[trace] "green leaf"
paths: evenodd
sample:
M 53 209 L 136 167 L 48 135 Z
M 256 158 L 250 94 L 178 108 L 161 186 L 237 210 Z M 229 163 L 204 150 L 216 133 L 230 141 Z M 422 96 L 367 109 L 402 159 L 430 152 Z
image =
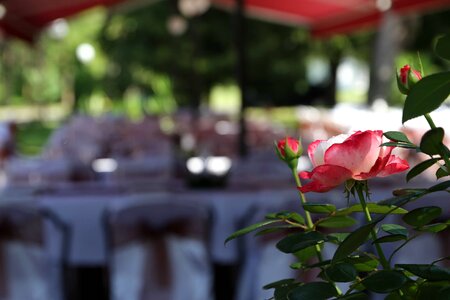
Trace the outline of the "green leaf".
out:
M 276 247 L 281 251 L 285 253 L 294 253 L 301 250 L 325 241 L 326 237 L 318 232 L 314 231 L 309 232 L 305 232 L 295 233 L 289 235 L 285 237 L 276 244 Z
M 374 241 L 373 240 L 373 244 L 378 243 L 378 244 L 383 243 L 396 242 L 401 240 L 405 240 L 406 238 L 407 237 L 401 234 L 393 234 L 391 235 L 387 235 L 379 238 Z
M 445 190 L 450 187 L 450 181 L 446 181 L 437 184 L 429 188 L 428 189 L 429 192 L 435 192 Z
M 275 299 L 280 300 L 289 300 L 287 296 L 291 290 L 300 285 L 300 283 L 294 281 L 294 279 L 285 279 L 267 285 L 262 288 L 267 289 L 275 288 L 274 295 Z
M 421 264 L 398 264 L 395 266 L 405 270 L 415 275 L 428 280 L 433 281 L 443 281 L 445 280 L 450 281 L 450 269 L 448 268 L 440 267 L 435 265 Z
M 356 278 L 357 274 L 357 271 L 353 265 L 349 263 L 344 262 L 340 262 L 332 265 L 325 269 L 325 273 L 327 277 L 331 280 L 335 282 L 348 282 L 352 281 Z
M 444 59 L 450 60 L 450 35 L 446 35 L 444 36 L 439 38 L 436 45 L 435 51 L 437 55 Z
M 304 210 L 305 210 L 312 213 L 330 213 L 336 211 L 336 207 L 335 205 L 327 204 L 315 204 L 310 203 L 306 204 L 303 204 L 303 206 Z
M 296 270 L 301 268 L 303 264 L 302 262 L 296 262 L 289 265 L 291 266 L 288 266 L 292 269 Z
M 447 168 L 445 164 L 443 167 L 440 167 L 437 169 L 435 174 L 437 179 L 440 179 L 441 178 L 449 175 L 446 169 Z
M 325 218 L 318 222 L 317 226 L 328 228 L 339 228 L 348 227 L 352 226 L 358 222 L 355 219 L 348 216 L 330 216 L 332 217 Z
M 315 246 L 311 246 L 296 252 L 294 254 L 300 262 L 304 263 L 311 258 L 315 256 L 316 256 L 316 248 Z
M 288 299 L 291 300 L 325 300 L 331 297 L 337 296 L 337 292 L 335 287 L 331 284 L 326 282 L 311 282 L 295 288 L 288 294 Z
M 434 165 L 440 159 L 434 158 L 423 161 L 415 166 L 408 172 L 406 180 L 408 181 L 425 171 L 427 169 Z
M 411 211 L 405 215 L 402 218 L 404 222 L 412 226 L 420 227 L 425 225 L 429 223 L 433 220 L 441 215 L 442 211 L 443 210 L 439 207 L 435 206 L 430 206 L 426 207 L 423 207 L 415 209 Z
M 389 139 L 393 141 L 400 142 L 408 143 L 413 144 L 403 132 L 395 131 L 389 131 L 384 133 L 384 136 Z
M 296 222 L 300 224 L 305 225 L 305 219 L 299 214 L 295 212 L 291 212 L 287 217 L 287 219 L 291 220 L 292 221 Z
M 273 282 L 268 284 L 262 287 L 266 290 L 274 288 L 281 286 L 289 285 L 296 282 L 295 281 L 295 280 L 290 278 L 288 279 L 284 279 Z
M 401 296 L 398 296 L 400 295 L 396 292 L 393 292 L 391 293 L 384 298 L 384 300 L 403 300 Z
M 447 224 L 443 223 L 434 223 L 436 224 L 431 224 L 424 226 L 420 228 L 420 231 L 431 232 L 436 233 L 445 230 L 448 226 Z
M 328 235 L 330 243 L 331 242 L 335 242 L 340 243 L 351 233 L 332 233 Z
M 361 227 L 349 234 L 345 240 L 340 244 L 336 250 L 332 260 L 336 262 L 345 258 L 350 254 L 354 252 L 360 245 L 364 243 L 376 224 L 377 223 L 370 223 Z
M 320 261 L 314 264 L 308 265 L 305 266 L 305 270 L 306 269 L 321 268 L 327 266 L 331 264 L 331 260 L 322 260 L 324 261 Z
M 372 213 L 384 214 L 388 213 L 393 214 L 406 214 L 408 211 L 402 208 L 397 207 L 393 206 L 381 205 L 373 203 L 369 203 L 368 202 L 367 207 L 371 214 Z M 362 212 L 364 211 L 361 204 L 357 204 L 350 207 L 343 209 L 338 210 L 335 215 L 345 215 L 356 212 Z
M 263 227 L 274 223 L 280 222 L 282 221 L 277 219 L 275 220 L 268 220 L 253 224 L 249 226 L 239 230 L 230 235 L 225 241 L 225 244 L 231 240 L 244 235 L 251 232 L 261 228 Z
M 443 150 L 441 149 L 444 136 L 444 129 L 439 127 L 440 128 L 434 128 L 426 132 L 422 137 L 420 144 L 420 150 L 424 153 L 431 155 L 436 155 L 442 153 Z
M 360 255 L 358 256 L 353 256 L 346 259 L 344 260 L 349 263 L 350 263 L 360 272 L 370 272 L 376 269 L 379 264 L 379 260 L 374 257 L 367 255 Z
M 438 299 L 443 300 L 450 300 L 450 286 L 448 286 L 446 287 L 440 288 L 438 292 Z
M 362 284 L 369 290 L 378 293 L 388 293 L 397 290 L 403 286 L 407 282 L 408 278 L 402 273 L 397 271 L 387 270 L 382 270 L 373 273 L 363 279 Z
M 368 295 L 364 293 L 360 292 L 356 292 L 358 293 L 354 293 L 346 295 L 341 296 L 336 298 L 336 299 L 343 300 L 366 300 L 368 299 Z
M 382 146 L 391 147 L 395 147 L 411 149 L 417 149 L 418 147 L 416 145 L 412 144 L 408 144 L 401 142 L 387 142 L 380 145 Z
M 438 108 L 443 103 L 450 93 L 450 72 L 443 72 L 430 75 L 425 77 L 416 83 L 411 89 L 405 101 L 403 112 L 402 123 L 404 123 L 413 118 L 418 117 L 431 112 Z
M 404 205 L 421 197 L 427 193 L 427 190 L 423 191 L 421 191 L 413 192 L 383 200 L 378 202 L 378 205 L 400 206 Z
M 268 214 L 266 217 L 277 219 L 286 219 L 289 215 L 292 212 L 285 210 L 284 211 L 280 211 L 274 214 Z
M 448 281 L 443 281 L 439 282 L 425 282 L 420 285 L 415 299 L 414 297 L 414 300 L 446 300 L 450 299 L 450 295 L 449 294 L 445 294 L 446 289 L 448 289 L 449 285 Z
M 400 225 L 394 224 L 382 224 L 381 227 L 382 230 L 387 233 L 392 234 L 398 234 L 402 235 L 406 237 L 408 236 L 408 230 L 404 227 Z
M 281 224 L 279 225 L 271 226 L 267 228 L 264 228 L 255 233 L 255 236 L 260 236 L 268 234 L 282 231 L 288 229 L 297 228 L 298 230 L 298 227 L 292 225 L 286 224 Z

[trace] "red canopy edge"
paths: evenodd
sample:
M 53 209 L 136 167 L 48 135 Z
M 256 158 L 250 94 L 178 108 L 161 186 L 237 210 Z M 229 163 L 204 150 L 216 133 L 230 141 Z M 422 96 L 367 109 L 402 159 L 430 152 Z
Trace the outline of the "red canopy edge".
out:
M 295 25 L 308 26 L 315 37 L 325 37 L 333 34 L 350 32 L 374 26 L 381 20 L 383 13 L 376 8 L 376 0 L 249 0 L 245 0 L 245 9 L 247 15 L 261 18 L 270 21 Z M 7 8 L 6 16 L 0 22 L 0 26 L 6 33 L 31 42 L 45 26 L 56 19 L 69 17 L 84 10 L 97 6 L 113 6 L 121 3 L 126 4 L 135 1 L 150 1 L 148 0 L 4 0 L 0 2 Z M 416 12 L 420 14 L 434 10 L 450 8 L 450 0 L 392 0 L 392 10 L 400 14 L 408 14 Z M 234 9 L 237 0 L 210 0 L 214 5 L 228 9 Z
M 383 13 L 377 10 L 370 13 L 359 15 L 349 16 L 345 19 L 332 19 L 327 22 L 319 23 L 312 27 L 312 34 L 316 37 L 327 37 L 336 34 L 348 33 L 353 31 L 372 27 L 379 23 L 383 15 Z M 427 13 L 441 9 L 450 8 L 450 0 L 394 0 L 391 10 L 399 14 L 404 15 L 416 13 L 422 14 Z
M 111 6 L 127 0 L 72 0 L 68 1 L 54 0 L 42 0 L 35 3 L 31 0 L 17 0 L 13 1 L 2 1 L 7 10 L 4 18 L 0 20 L 0 26 L 6 34 L 14 36 L 29 42 L 33 42 L 37 35 L 43 28 L 56 19 L 69 17 L 85 10 L 98 6 Z

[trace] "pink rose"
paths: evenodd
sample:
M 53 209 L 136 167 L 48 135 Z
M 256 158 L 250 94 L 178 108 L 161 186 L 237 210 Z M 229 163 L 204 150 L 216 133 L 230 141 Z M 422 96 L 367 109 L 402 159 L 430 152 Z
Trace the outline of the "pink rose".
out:
M 412 69 L 409 65 L 405 65 L 405 66 L 401 68 L 399 74 L 397 74 L 397 82 L 400 92 L 406 95 L 408 94 L 412 86 L 420 80 L 422 79 L 421 73 L 419 71 Z
M 349 179 L 360 180 L 366 180 L 373 177 L 383 177 L 404 171 L 409 168 L 408 162 L 391 154 L 394 147 L 379 147 L 382 144 L 383 132 L 379 130 L 375 131 L 359 131 L 352 134 L 343 134 L 333 137 L 328 140 L 318 140 L 310 144 L 308 148 L 308 154 L 312 162 L 314 169 L 310 172 L 304 171 L 299 173 L 299 176 L 304 179 L 311 179 L 308 183 L 298 189 L 303 193 L 312 191 L 317 192 L 326 192 L 336 187 Z
M 303 151 L 303 150 L 299 141 L 290 137 L 285 137 L 287 138 L 282 139 L 277 142 L 275 146 L 276 152 L 279 158 L 284 161 L 292 168 L 296 168 L 298 163 L 298 159 L 301 155 Z

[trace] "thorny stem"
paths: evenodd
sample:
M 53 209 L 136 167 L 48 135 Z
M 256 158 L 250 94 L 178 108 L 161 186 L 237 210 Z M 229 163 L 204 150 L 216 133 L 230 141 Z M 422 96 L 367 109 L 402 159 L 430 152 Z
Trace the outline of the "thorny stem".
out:
M 312 230 L 314 227 L 314 225 L 312 221 L 311 215 L 308 211 L 304 210 L 306 219 L 307 227 L 308 230 Z M 319 245 L 315 245 L 316 254 L 319 261 L 323 263 L 323 258 L 320 246 Z M 297 187 L 301 187 L 302 186 L 296 169 L 294 168 L 293 167 L 292 172 L 296 182 Z M 305 195 L 299 190 L 300 199 L 302 204 L 303 205 L 307 203 Z M 331 282 L 340 296 L 342 294 L 342 292 L 337 285 L 333 282 Z
M 307 225 L 310 230 L 314 227 L 311 216 L 309 212 L 305 210 L 305 213 Z M 292 171 L 292 172 L 296 182 L 297 187 L 301 187 L 302 186 L 297 172 L 294 168 Z M 299 192 L 300 198 L 302 205 L 307 203 L 305 196 L 300 190 Z
M 362 189 L 360 185 L 357 185 L 356 188 L 359 198 L 362 207 L 367 221 L 372 223 L 372 218 L 366 202 L 363 193 Z M 387 260 L 381 247 L 378 243 L 374 243 L 376 250 L 380 259 L 380 262 L 384 269 L 389 270 L 390 266 Z M 375 241 L 377 238 L 376 230 L 372 229 L 371 232 L 372 239 Z

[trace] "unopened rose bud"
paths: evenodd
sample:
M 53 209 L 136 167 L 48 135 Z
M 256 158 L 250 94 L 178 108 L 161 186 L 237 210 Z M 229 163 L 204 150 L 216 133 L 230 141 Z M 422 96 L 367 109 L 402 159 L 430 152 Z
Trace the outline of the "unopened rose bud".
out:
M 285 139 L 280 139 L 275 145 L 275 149 L 277 154 L 279 158 L 288 164 L 291 169 L 297 169 L 298 159 L 302 154 L 303 150 L 299 140 L 294 139 L 290 137 L 286 137 Z
M 407 95 L 414 84 L 415 84 L 420 80 L 422 79 L 422 76 L 420 72 L 411 68 L 409 65 L 405 65 L 402 69 L 401 67 L 399 74 L 397 74 L 397 84 L 399 89 L 401 93 Z

